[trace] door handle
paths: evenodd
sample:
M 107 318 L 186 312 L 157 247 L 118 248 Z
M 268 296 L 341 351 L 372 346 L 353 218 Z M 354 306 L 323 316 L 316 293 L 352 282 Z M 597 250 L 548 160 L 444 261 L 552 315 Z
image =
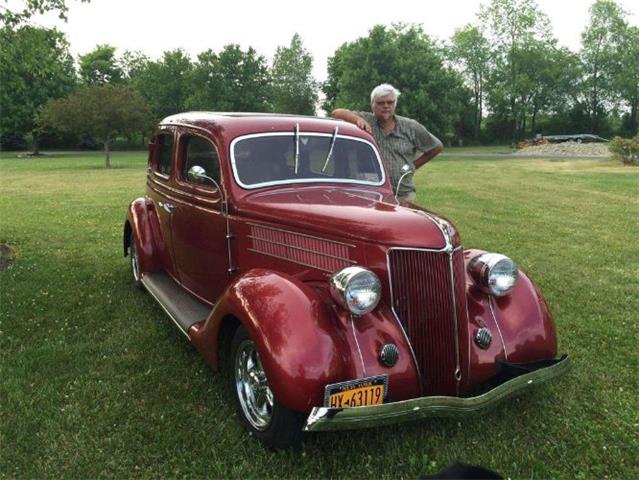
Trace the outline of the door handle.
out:
M 165 202 L 165 203 L 160 202 L 160 206 L 168 213 L 170 214 L 173 213 L 173 212 L 176 207 L 174 204 L 168 203 Z

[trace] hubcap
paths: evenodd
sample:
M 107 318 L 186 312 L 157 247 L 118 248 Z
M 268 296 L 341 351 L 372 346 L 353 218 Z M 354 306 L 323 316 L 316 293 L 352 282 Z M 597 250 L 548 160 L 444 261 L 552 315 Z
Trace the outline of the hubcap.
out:
M 245 339 L 239 346 L 235 359 L 235 379 L 237 395 L 244 414 L 251 425 L 258 430 L 265 430 L 269 425 L 272 419 L 274 399 L 259 357 L 253 342 Z
M 138 257 L 137 250 L 135 245 L 135 241 L 132 240 L 130 250 L 131 265 L 133 277 L 135 282 L 139 282 L 140 278 L 138 262 Z

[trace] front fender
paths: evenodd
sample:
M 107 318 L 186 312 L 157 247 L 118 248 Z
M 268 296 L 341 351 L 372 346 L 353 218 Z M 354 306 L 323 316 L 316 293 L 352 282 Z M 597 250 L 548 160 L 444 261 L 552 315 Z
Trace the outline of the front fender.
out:
M 191 341 L 214 369 L 218 369 L 218 337 L 223 320 L 232 315 L 245 326 L 254 342 L 259 353 L 273 393 L 281 404 L 296 411 L 308 411 L 314 406 L 323 405 L 324 386 L 338 378 L 358 378 L 357 365 L 346 337 L 344 327 L 320 294 L 310 286 L 286 274 L 263 269 L 255 269 L 249 271 L 229 286 L 203 326 L 190 329 Z
M 524 272 L 519 271 L 518 282 L 510 294 L 499 298 L 486 294 L 479 289 L 471 277 L 467 275 L 468 293 L 470 372 L 470 384 L 477 385 L 495 374 L 496 359 L 503 359 L 515 363 L 524 363 L 555 358 L 557 354 L 557 340 L 555 326 L 547 305 L 536 285 Z M 481 349 L 475 342 L 475 332 L 482 327 L 488 328 L 492 335 L 492 342 L 489 348 Z M 467 250 L 465 254 L 465 263 L 485 252 L 478 250 Z
M 135 235 L 137 253 L 138 251 L 140 273 L 142 274 L 159 270 L 161 268 L 159 263 L 158 256 L 159 248 L 158 244 L 159 234 L 159 222 L 153 203 L 143 197 L 134 200 L 129 206 L 124 227 L 123 242 L 125 256 L 128 254 L 129 242 L 131 235 Z

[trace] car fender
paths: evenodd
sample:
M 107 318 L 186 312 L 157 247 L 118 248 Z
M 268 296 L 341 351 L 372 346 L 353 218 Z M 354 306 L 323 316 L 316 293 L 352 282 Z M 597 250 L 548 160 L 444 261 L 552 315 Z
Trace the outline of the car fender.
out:
M 272 390 L 279 402 L 289 408 L 299 411 L 308 411 L 314 406 L 322 405 L 325 384 L 334 382 L 336 378 L 357 378 L 357 363 L 345 333 L 345 329 L 328 304 L 315 289 L 291 276 L 266 269 L 253 269 L 234 281 L 216 304 L 204 325 L 191 327 L 189 334 L 192 342 L 214 369 L 219 368 L 218 349 L 218 338 L 223 321 L 232 316 L 242 323 L 255 343 Z
M 469 321 L 470 379 L 472 383 L 479 383 L 495 374 L 496 359 L 500 358 L 515 363 L 522 363 L 554 358 L 557 354 L 557 339 L 554 323 L 545 300 L 536 285 L 524 272 L 519 270 L 517 283 L 512 291 L 504 297 L 495 297 L 482 292 L 467 272 L 467 283 L 470 287 L 467 294 Z M 491 344 L 487 349 L 480 348 L 475 341 L 475 334 L 482 327 L 488 328 L 492 336 Z M 464 255 L 466 265 L 473 258 L 486 252 L 479 250 L 467 250 Z
M 157 271 L 160 268 L 158 256 L 159 249 L 158 244 L 161 240 L 158 217 L 153 203 L 146 198 L 141 197 L 134 200 L 129 206 L 124 226 L 123 239 L 124 256 L 128 254 L 130 238 L 135 233 L 136 245 L 139 259 L 138 263 L 141 275 L 147 272 Z

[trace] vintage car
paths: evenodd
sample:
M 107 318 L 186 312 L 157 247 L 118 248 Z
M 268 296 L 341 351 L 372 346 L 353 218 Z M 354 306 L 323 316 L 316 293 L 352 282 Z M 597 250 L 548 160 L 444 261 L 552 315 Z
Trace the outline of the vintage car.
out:
M 506 256 L 463 247 L 456 228 L 446 219 L 414 204 L 402 204 L 397 201 L 372 136 L 350 124 L 329 119 L 278 115 L 191 112 L 168 117 L 159 124 L 150 144 L 145 196 L 135 199 L 129 206 L 124 227 L 124 255 L 129 255 L 134 283 L 144 286 L 213 369 L 228 368 L 240 417 L 247 428 L 268 448 L 283 448 L 299 442 L 303 432 L 367 427 L 437 415 L 456 415 L 487 408 L 506 397 L 563 373 L 568 367 L 568 356 L 558 357 L 555 326 L 538 287 Z

